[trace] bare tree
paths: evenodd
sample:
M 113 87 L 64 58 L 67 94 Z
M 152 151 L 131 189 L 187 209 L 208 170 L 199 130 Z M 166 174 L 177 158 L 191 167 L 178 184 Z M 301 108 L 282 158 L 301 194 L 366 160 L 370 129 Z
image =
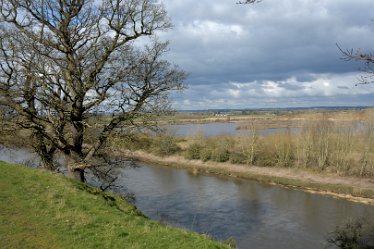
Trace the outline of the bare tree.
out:
M 155 40 L 142 51 L 135 48 L 134 41 L 144 36 L 152 36 L 156 31 L 169 29 L 171 24 L 162 5 L 151 0 L 1 0 L 0 8 L 0 104 L 9 106 L 21 116 L 19 123 L 22 127 L 32 130 L 34 147 L 41 158 L 45 168 L 52 170 L 56 168 L 53 162 L 55 153 L 60 152 L 65 155 L 69 174 L 77 179 L 84 181 L 84 169 L 92 164 L 92 160 L 114 129 L 120 124 L 129 124 L 146 113 L 164 110 L 168 92 L 183 88 L 182 83 L 186 76 L 184 72 L 162 58 L 167 49 L 167 43 L 162 43 Z M 111 114 L 110 120 L 101 130 L 95 141 L 88 143 L 85 134 L 88 118 L 95 110 L 106 111 Z
M 374 57 L 373 53 L 369 52 L 366 52 L 359 49 L 356 50 L 352 49 L 348 49 L 344 50 L 337 44 L 338 49 L 340 50 L 343 55 L 343 59 L 349 61 L 360 61 L 364 62 L 364 67 L 362 70 L 367 73 L 366 74 L 361 76 L 360 83 L 358 84 L 369 84 L 374 83 Z

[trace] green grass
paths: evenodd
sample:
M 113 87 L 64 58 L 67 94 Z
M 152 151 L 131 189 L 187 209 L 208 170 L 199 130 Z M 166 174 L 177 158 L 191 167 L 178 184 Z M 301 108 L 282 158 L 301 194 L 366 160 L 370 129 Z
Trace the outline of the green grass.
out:
M 86 185 L 49 172 L 27 168 L 23 166 L 0 162 L 0 248 L 101 248 L 198 248 L 229 248 L 231 246 L 214 241 L 205 235 L 200 235 L 193 232 L 170 227 L 144 217 L 136 208 L 116 195 L 102 192 Z

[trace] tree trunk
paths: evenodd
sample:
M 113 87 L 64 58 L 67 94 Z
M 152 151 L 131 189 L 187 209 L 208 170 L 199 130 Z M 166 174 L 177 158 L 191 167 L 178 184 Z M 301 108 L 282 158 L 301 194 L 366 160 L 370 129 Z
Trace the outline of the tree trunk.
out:
M 55 164 L 54 165 L 53 155 L 47 154 L 38 153 L 41 159 L 41 167 L 48 170 L 53 171 L 57 170 L 57 168 Z
M 68 171 L 68 177 L 70 177 L 81 182 L 85 182 L 84 172 L 84 168 L 78 166 L 79 157 L 77 157 L 75 161 L 74 157 L 74 153 L 73 153 L 69 152 L 71 153 L 65 154 L 66 166 L 66 167 Z
M 33 137 L 32 135 L 33 140 L 34 148 L 41 160 L 41 167 L 47 170 L 54 171 L 58 168 L 56 166 L 54 163 L 54 155 L 56 151 L 56 148 L 51 146 L 47 146 L 46 142 L 42 134 L 39 130 L 33 130 Z
M 68 176 L 72 178 L 81 182 L 85 182 L 84 169 L 76 169 L 68 168 Z

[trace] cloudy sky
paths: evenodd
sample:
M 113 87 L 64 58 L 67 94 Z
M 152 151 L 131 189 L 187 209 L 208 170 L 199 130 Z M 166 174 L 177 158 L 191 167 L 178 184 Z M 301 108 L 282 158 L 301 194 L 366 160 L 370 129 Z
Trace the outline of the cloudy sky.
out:
M 168 58 L 188 72 L 189 76 L 186 82 L 188 89 L 181 93 L 173 95 L 174 107 L 179 110 L 221 108 L 291 107 L 356 105 L 374 105 L 374 85 L 363 85 L 355 86 L 362 74 L 359 63 L 344 61 L 336 43 L 343 48 L 355 48 L 372 52 L 374 37 L 374 0 L 266 0 L 254 5 L 237 5 L 235 0 L 162 0 L 174 25 L 173 29 L 166 33 L 161 34 L 161 38 L 170 40 L 170 50 Z

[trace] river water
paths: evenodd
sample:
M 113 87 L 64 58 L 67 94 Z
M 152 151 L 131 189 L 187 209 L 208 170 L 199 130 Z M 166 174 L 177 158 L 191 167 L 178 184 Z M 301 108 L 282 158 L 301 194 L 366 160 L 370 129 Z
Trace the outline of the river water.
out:
M 245 125 L 245 123 L 229 122 L 218 122 L 216 123 L 192 124 L 182 124 L 162 125 L 161 128 L 164 128 L 168 132 L 174 135 L 181 136 L 190 136 L 202 134 L 208 137 L 212 136 L 221 135 L 226 135 L 235 136 L 249 133 L 249 131 L 244 129 L 244 130 L 239 129 L 239 125 Z M 273 135 L 271 134 L 286 132 L 288 128 L 266 128 L 262 129 L 260 127 L 257 131 L 259 135 L 265 136 L 268 135 Z M 291 132 L 300 132 L 302 128 L 294 127 L 289 128 Z
M 196 175 L 186 170 L 152 165 L 140 164 L 138 168 L 118 169 L 119 178 L 117 183 L 123 186 L 135 196 L 135 204 L 146 216 L 175 226 L 194 230 L 200 233 L 206 233 L 219 240 L 234 239 L 238 248 L 265 249 L 275 248 L 294 249 L 302 248 L 307 249 L 326 248 L 326 239 L 336 226 L 350 219 L 363 217 L 374 220 L 374 207 L 326 196 L 307 193 L 299 190 L 294 190 L 266 184 L 262 184 L 252 180 L 204 175 Z
M 125 191 L 134 195 L 134 204 L 147 216 L 171 225 L 196 231 L 200 233 L 206 233 L 219 240 L 234 239 L 238 248 L 263 249 L 277 248 L 282 249 L 310 249 L 325 248 L 325 242 L 330 232 L 334 230 L 335 226 L 343 223 L 349 219 L 364 217 L 369 220 L 374 220 L 374 207 L 335 198 L 260 183 L 250 180 L 208 175 L 195 175 L 187 170 L 144 164 L 137 164 L 137 167 L 116 168 L 112 173 L 118 177 L 115 185 L 120 186 L 117 191 Z M 0 154 L 0 160 L 9 161 L 26 161 L 34 154 L 19 150 L 1 149 Z M 93 177 L 89 183 L 96 185 Z M 125 161 L 124 166 L 129 163 Z

